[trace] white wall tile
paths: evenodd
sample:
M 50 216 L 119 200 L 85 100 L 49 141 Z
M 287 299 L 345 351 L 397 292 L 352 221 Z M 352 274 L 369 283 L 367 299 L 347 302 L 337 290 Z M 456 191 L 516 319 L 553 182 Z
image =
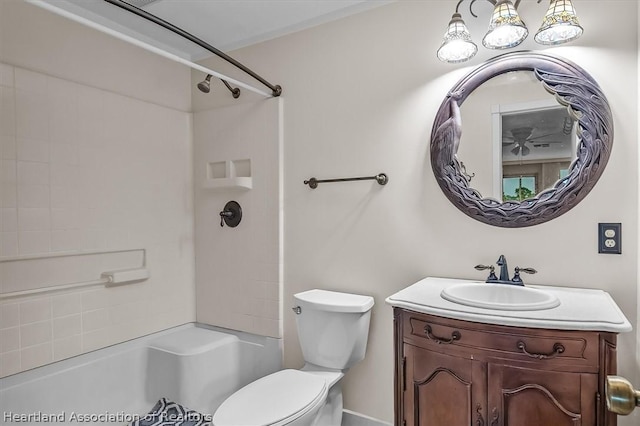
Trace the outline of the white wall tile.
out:
M 23 325 L 35 322 L 39 322 L 51 319 L 51 304 L 49 298 L 43 298 L 39 299 L 31 300 L 20 303 L 20 324 Z
M 50 221 L 50 210 L 47 208 L 22 208 L 18 209 L 18 225 L 19 231 L 46 231 L 51 229 Z
M 5 353 L 0 354 L 0 376 L 7 376 L 21 371 L 20 358 L 20 351 L 15 351 L 11 352 Z
M 53 185 L 57 185 L 67 187 L 76 187 L 78 180 L 78 168 L 76 165 L 60 163 L 51 163 L 50 167 L 51 183 Z
M 58 230 L 77 229 L 79 228 L 78 213 L 78 209 L 66 208 L 51 208 L 51 230 Z
M 76 187 L 71 187 L 56 185 L 52 185 L 50 188 L 50 202 L 51 208 L 70 209 L 77 209 L 79 204 L 78 195 L 78 191 Z
M 18 350 L 20 347 L 20 329 L 21 328 L 17 327 L 10 328 L 0 329 L 0 353 L 3 353 Z
M 50 188 L 46 185 L 17 185 L 17 198 L 19 207 L 36 208 L 45 208 L 49 207 L 50 196 L 49 198 Z
M 57 317 L 67 316 L 75 314 L 80 313 L 82 309 L 82 302 L 81 295 L 76 292 L 72 293 L 55 296 L 51 297 L 52 313 L 53 318 L 59 318 Z
M 19 233 L 18 240 L 19 250 L 19 254 L 23 255 L 36 254 L 44 254 L 50 252 L 50 232 L 46 231 L 24 231 Z
M 20 312 L 19 303 L 6 303 L 4 304 L 0 304 L 0 328 L 6 328 L 15 327 L 20 325 Z
M 26 370 L 44 365 L 53 361 L 53 353 L 52 342 L 42 344 L 25 348 L 20 351 L 21 361 L 21 369 Z
M 18 138 L 16 142 L 16 155 L 18 160 L 25 161 L 41 162 L 45 163 L 50 161 L 50 143 L 46 140 L 30 139 L 22 138 Z
M 12 183 L 11 184 L 1 183 L 0 181 L 0 207 L 17 207 L 17 189 L 16 185 Z
M 22 68 L 16 66 L 15 71 L 15 87 L 22 90 L 34 92 L 43 96 L 47 91 L 47 77 L 43 74 Z
M 46 103 L 43 100 L 43 94 L 35 92 L 29 92 L 22 90 L 16 89 L 15 95 L 16 135 L 20 138 L 27 138 L 41 140 L 49 140 L 48 123 L 48 112 Z
M 265 318 L 271 319 L 273 320 L 277 320 L 281 318 L 280 305 L 280 301 L 266 300 L 268 301 L 264 301 L 265 311 Z
M 49 137 L 52 144 L 74 142 L 77 136 L 78 104 L 78 85 L 61 79 L 50 78 L 48 82 L 48 101 L 49 123 Z
M 51 145 L 51 155 L 50 160 L 52 163 L 56 163 L 68 165 L 78 165 L 78 147 L 76 143 L 57 143 Z
M 2 160 L 0 163 L 0 183 L 11 184 L 17 184 L 17 164 L 16 160 Z
M 37 322 L 20 326 L 20 343 L 21 347 L 26 347 L 33 346 L 52 341 L 52 324 L 50 320 Z
M 0 231 L 5 232 L 14 232 L 18 230 L 17 209 L 15 208 L 1 208 L 0 211 L 1 218 L 0 222 L 1 226 L 0 227 Z
M 18 256 L 18 232 L 0 232 L 0 256 L 7 257 Z
M 102 330 L 98 330 L 90 332 L 83 333 L 82 338 L 82 351 L 87 352 L 101 348 L 107 346 L 112 343 L 112 339 L 108 331 Z M 130 323 L 129 327 L 133 327 L 134 325 Z M 133 333 L 133 335 L 141 335 L 137 333 Z
M 88 291 L 81 294 L 82 312 L 90 311 L 95 310 L 107 307 L 109 303 L 108 294 L 107 289 L 101 289 L 99 290 Z
M 10 159 L 14 160 L 17 159 L 17 148 L 16 139 L 14 135 L 8 135 L 0 132 L 0 159 L 8 160 Z
M 20 185 L 49 185 L 49 165 L 45 163 L 26 161 L 22 161 L 18 160 L 17 165 L 17 183 Z
M 53 252 L 74 251 L 82 249 L 82 232 L 78 229 L 67 229 L 63 230 L 51 230 L 51 251 Z
M 13 66 L 6 64 L 0 63 L 0 86 L 14 87 L 14 76 L 15 72 Z
M 53 357 L 54 361 L 65 359 L 82 353 L 82 337 L 79 335 L 74 335 L 62 339 L 54 340 L 53 345 Z
M 80 335 L 82 332 L 82 316 L 78 314 L 66 316 L 53 319 L 53 338 L 57 340 L 58 339 L 66 338 L 75 335 Z
M 0 86 L 0 133 L 7 135 L 16 135 L 16 98 L 14 89 Z
M 108 309 L 102 308 L 104 309 L 98 309 L 96 310 L 83 312 L 82 317 L 82 329 L 83 333 L 93 331 L 98 329 L 105 328 L 110 325 L 110 318 Z

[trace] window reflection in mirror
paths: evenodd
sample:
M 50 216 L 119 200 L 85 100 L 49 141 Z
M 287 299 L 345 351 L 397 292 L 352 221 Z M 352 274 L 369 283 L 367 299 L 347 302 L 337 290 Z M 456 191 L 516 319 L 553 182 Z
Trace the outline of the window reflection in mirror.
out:
M 463 130 L 457 157 L 464 163 L 468 173 L 474 175 L 470 185 L 485 197 L 491 197 L 503 201 L 521 201 L 531 197 L 552 186 L 560 179 L 565 178 L 571 162 L 576 158 L 576 122 L 569 114 L 566 107 L 559 104 L 530 71 L 516 71 L 497 76 L 487 81 L 471 93 L 461 107 Z

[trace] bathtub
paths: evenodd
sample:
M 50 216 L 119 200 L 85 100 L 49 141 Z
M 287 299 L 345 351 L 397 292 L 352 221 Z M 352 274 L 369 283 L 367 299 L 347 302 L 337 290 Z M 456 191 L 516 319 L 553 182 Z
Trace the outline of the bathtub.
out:
M 0 424 L 126 424 L 149 411 L 158 400 L 164 397 L 204 414 L 212 414 L 227 397 L 241 387 L 261 377 L 281 369 L 281 340 L 197 324 L 188 324 L 0 379 Z

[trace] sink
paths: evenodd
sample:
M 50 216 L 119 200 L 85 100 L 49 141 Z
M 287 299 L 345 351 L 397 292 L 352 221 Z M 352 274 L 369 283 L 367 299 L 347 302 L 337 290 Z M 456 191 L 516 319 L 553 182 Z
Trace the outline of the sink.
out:
M 461 284 L 456 284 L 443 289 L 441 293 L 442 298 L 452 302 L 468 306 L 498 310 L 523 311 L 528 310 L 533 311 L 549 309 L 556 307 L 560 305 L 560 300 L 553 294 L 537 289 L 527 287 L 505 284 L 481 283 L 465 283 Z

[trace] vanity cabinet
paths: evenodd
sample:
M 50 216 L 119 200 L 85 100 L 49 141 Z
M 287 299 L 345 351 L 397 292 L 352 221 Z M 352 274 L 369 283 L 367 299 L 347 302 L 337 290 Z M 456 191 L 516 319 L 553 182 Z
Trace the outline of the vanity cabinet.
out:
M 394 307 L 394 329 L 396 363 L 395 376 L 395 425 L 400 426 L 611 426 L 616 425 L 616 416 L 606 410 L 604 395 L 606 375 L 616 374 L 616 334 L 612 332 L 556 330 L 496 325 L 446 318 Z

